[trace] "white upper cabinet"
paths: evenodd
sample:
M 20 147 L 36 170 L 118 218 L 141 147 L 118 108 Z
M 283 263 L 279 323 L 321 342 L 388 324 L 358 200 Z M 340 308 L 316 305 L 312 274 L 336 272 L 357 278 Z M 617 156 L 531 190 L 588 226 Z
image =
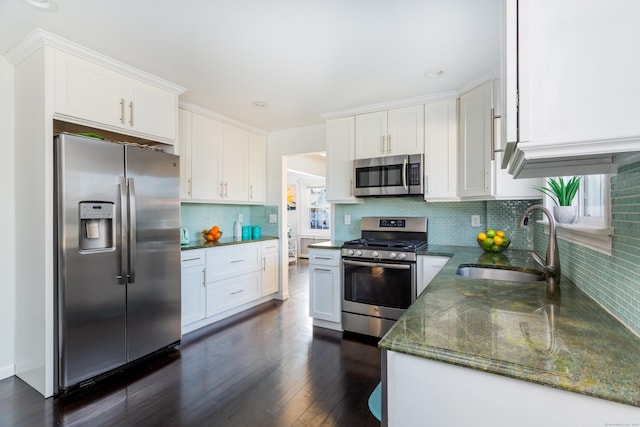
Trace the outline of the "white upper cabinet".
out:
M 459 99 L 459 193 L 460 197 L 486 197 L 491 195 L 491 110 L 493 106 L 493 89 L 491 81 L 480 86 L 462 95 Z
M 222 161 L 219 165 L 222 172 L 222 198 L 227 201 L 242 202 L 248 201 L 249 186 L 248 183 L 249 137 L 249 132 L 245 130 L 225 123 L 223 132 Z
M 457 200 L 457 181 L 458 161 L 457 102 L 454 98 L 427 104 L 424 107 L 425 117 L 424 121 L 425 125 L 425 201 L 432 201 Z
M 515 179 L 500 167 L 503 154 L 501 146 L 498 142 L 500 137 L 500 105 L 496 101 L 500 98 L 493 93 L 499 82 L 490 81 L 462 95 L 459 102 L 460 113 L 459 118 L 459 196 L 463 199 L 536 199 L 541 197 L 539 192 L 532 187 L 542 184 L 540 179 Z
M 177 94 L 139 80 L 90 60 L 58 49 L 55 53 L 55 86 L 54 107 L 56 115 L 69 121 L 90 125 L 108 130 L 127 131 L 135 135 L 139 134 L 154 137 L 163 141 L 176 139 Z
M 424 149 L 424 114 L 422 105 L 418 105 L 385 111 L 363 114 L 355 116 L 355 159 L 361 159 L 406 154 L 422 154 Z
M 179 152 L 181 156 L 181 199 L 196 202 L 265 204 L 266 199 L 266 137 L 197 112 L 181 108 L 179 114 Z
M 640 2 L 633 0 L 596 1 L 566 0 L 560 2 L 552 0 L 520 0 L 516 7 L 516 0 L 504 0 L 503 72 L 506 127 L 505 139 L 514 144 L 520 131 L 517 145 L 509 147 L 509 172 L 519 177 L 579 174 L 607 173 L 613 169 L 612 164 L 633 152 L 640 152 L 640 105 L 634 95 L 640 93 L 640 58 L 637 54 L 637 42 L 640 38 Z M 515 106 L 519 97 L 519 111 Z
M 326 121 L 326 178 L 327 200 L 334 203 L 356 203 L 360 201 L 353 196 L 353 162 L 355 154 L 355 118 L 351 116 Z
M 266 136 L 250 132 L 249 135 L 249 163 L 248 167 L 249 187 L 248 201 L 262 204 L 266 203 Z

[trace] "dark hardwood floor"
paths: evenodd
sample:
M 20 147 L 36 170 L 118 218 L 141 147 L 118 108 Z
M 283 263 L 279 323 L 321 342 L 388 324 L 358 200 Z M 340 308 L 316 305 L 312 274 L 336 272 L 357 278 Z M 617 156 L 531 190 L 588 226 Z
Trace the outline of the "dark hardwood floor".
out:
M 306 259 L 289 266 L 290 282 L 290 299 L 284 302 L 273 301 L 184 336 L 178 349 L 111 377 L 98 384 L 63 397 L 46 399 L 15 377 L 0 381 L 0 426 L 286 426 L 376 426 L 380 424 L 369 412 L 367 403 L 369 395 L 380 379 L 380 351 L 373 341 L 319 328 L 313 328 L 308 313 L 308 264 Z

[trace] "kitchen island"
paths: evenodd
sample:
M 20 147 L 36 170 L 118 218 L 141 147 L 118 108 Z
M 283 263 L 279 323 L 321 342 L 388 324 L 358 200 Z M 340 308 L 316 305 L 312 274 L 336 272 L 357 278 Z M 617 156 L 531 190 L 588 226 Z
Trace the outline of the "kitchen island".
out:
M 416 301 L 378 344 L 383 351 L 383 416 L 388 425 L 415 425 L 570 426 L 640 425 L 640 339 L 565 278 L 560 283 L 561 294 L 553 300 L 545 294 L 545 282 L 527 282 L 523 283 L 467 278 L 454 274 L 459 264 L 502 264 L 536 270 L 527 251 L 508 250 L 503 256 L 493 256 L 473 247 L 430 247 L 422 254 L 451 256 L 450 260 Z

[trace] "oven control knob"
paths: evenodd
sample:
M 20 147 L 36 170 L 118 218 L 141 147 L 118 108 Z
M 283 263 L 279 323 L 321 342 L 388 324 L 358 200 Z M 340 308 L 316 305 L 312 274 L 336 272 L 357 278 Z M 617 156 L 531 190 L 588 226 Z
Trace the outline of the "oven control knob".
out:
M 362 256 L 362 252 L 361 250 L 357 250 L 355 254 L 357 256 Z
M 355 252 L 354 251 L 353 249 L 349 249 L 348 251 L 348 255 L 351 256 L 353 256 Z
M 406 258 L 406 254 L 404 253 L 400 253 L 398 256 L 399 259 L 404 259 Z
M 380 253 L 379 255 L 379 252 L 375 251 L 373 252 L 372 253 L 372 257 L 379 257 Z
M 391 259 L 395 259 L 397 256 L 398 255 L 394 252 L 391 252 L 389 255 L 389 256 Z

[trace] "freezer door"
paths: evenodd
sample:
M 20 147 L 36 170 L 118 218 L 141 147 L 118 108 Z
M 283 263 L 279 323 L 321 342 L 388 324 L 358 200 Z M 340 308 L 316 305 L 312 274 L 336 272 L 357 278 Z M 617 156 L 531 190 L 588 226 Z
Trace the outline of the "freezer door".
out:
M 63 389 L 117 367 L 126 362 L 125 342 L 126 298 L 126 285 L 119 284 L 120 266 L 120 215 L 119 178 L 124 176 L 124 149 L 121 145 L 107 143 L 95 139 L 64 134 L 55 139 L 56 163 L 55 195 L 56 201 L 56 273 L 57 321 L 58 387 Z M 109 220 L 109 210 L 113 215 Z
M 178 342 L 181 338 L 180 234 L 179 158 L 173 155 L 128 145 L 126 149 L 127 180 L 129 191 L 130 252 L 129 283 L 127 287 L 127 334 L 128 362 Z

